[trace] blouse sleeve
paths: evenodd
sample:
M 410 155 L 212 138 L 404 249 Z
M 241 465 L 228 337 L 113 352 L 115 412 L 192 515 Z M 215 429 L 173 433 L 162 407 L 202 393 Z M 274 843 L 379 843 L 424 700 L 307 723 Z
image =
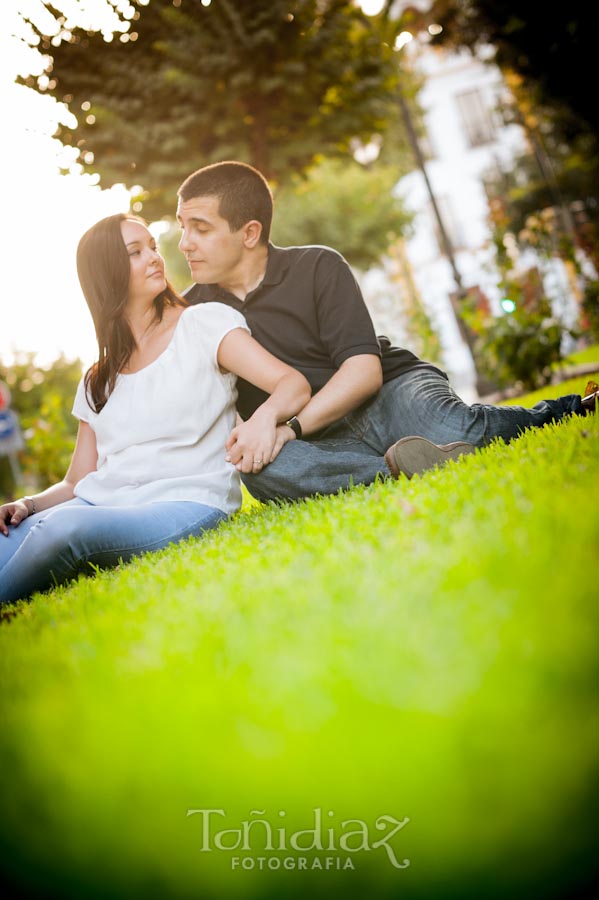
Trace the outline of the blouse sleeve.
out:
M 237 328 L 241 328 L 252 334 L 244 316 L 237 311 L 219 302 L 206 302 L 189 309 L 195 319 L 195 325 L 207 354 L 214 366 L 218 368 L 217 354 L 221 342 L 227 333 Z
M 79 383 L 76 393 L 74 403 L 72 409 L 72 414 L 81 421 L 89 422 L 91 410 L 87 400 L 84 381 L 84 377 L 82 377 Z

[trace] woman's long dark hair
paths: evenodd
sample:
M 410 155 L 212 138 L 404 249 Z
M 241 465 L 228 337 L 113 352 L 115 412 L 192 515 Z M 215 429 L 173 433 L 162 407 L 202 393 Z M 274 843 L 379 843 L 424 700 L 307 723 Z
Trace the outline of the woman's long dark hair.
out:
M 103 408 L 114 388 L 117 376 L 127 363 L 135 347 L 136 343 L 125 315 L 130 274 L 130 261 L 121 231 L 121 223 L 127 219 L 147 224 L 142 218 L 127 214 L 117 214 L 102 219 L 89 229 L 80 240 L 77 251 L 77 266 L 79 281 L 93 319 L 98 345 L 98 361 L 92 365 L 85 375 L 85 387 L 88 400 L 98 414 Z M 167 281 L 167 287 L 154 300 L 156 321 L 161 321 L 166 307 L 187 306 L 186 302 Z

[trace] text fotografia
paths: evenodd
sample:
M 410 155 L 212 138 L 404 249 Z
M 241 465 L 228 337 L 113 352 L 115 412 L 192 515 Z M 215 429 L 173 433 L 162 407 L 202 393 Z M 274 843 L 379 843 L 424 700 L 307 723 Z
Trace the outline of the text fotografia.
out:
M 335 814 L 330 809 L 323 824 L 323 811 L 315 807 L 308 828 L 291 831 L 284 825 L 275 827 L 264 817 L 267 810 L 251 810 L 248 818 L 233 828 L 222 828 L 227 813 L 222 809 L 187 809 L 187 816 L 200 816 L 202 824 L 200 852 L 222 851 L 233 854 L 230 865 L 234 869 L 317 869 L 328 870 L 355 869 L 352 855 L 363 852 L 383 851 L 394 868 L 403 869 L 410 865 L 410 860 L 397 855 L 397 847 L 392 844 L 393 838 L 411 821 L 407 817 L 401 820 L 389 815 L 381 815 L 374 822 L 374 827 L 370 829 L 366 821 L 359 819 L 348 819 L 336 824 L 331 821 Z M 285 851 L 310 852 L 318 851 L 324 854 L 337 854 L 323 856 L 266 856 L 265 853 L 280 853 Z M 277 816 L 284 818 L 286 813 L 280 809 Z M 346 854 L 344 859 L 338 854 Z

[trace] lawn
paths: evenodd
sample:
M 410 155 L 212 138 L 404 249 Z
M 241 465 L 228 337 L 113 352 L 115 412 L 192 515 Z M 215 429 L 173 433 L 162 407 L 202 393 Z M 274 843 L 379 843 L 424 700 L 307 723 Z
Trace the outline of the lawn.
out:
M 417 478 L 358 488 L 347 494 L 278 507 L 252 504 L 213 534 L 25 602 L 0 628 L 0 860 L 9 897 L 159 900 L 304 897 L 451 900 L 584 897 L 598 862 L 598 739 L 597 550 L 599 546 L 599 414 L 530 432 L 508 446 L 500 443 Z M 545 397 L 584 388 L 585 379 L 543 391 Z

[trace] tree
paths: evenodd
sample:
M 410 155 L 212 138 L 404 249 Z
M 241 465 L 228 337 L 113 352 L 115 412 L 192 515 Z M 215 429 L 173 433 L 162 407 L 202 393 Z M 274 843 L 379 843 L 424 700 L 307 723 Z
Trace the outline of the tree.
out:
M 25 439 L 25 448 L 19 455 L 25 483 L 29 490 L 40 490 L 64 477 L 74 448 L 78 422 L 71 412 L 77 386 L 82 374 L 82 364 L 80 360 L 70 361 L 61 356 L 48 366 L 41 366 L 36 362 L 34 353 L 21 354 L 11 365 L 0 362 L 0 380 L 5 381 L 11 392 L 13 410 L 17 413 Z M 11 495 L 14 487 L 8 466 L 0 466 L 0 496 L 7 497 Z
M 528 0 L 516 2 L 491 0 L 435 0 L 426 14 L 409 13 L 417 28 L 435 20 L 442 28 L 432 42 L 454 49 L 467 48 L 475 53 L 483 47 L 494 47 L 491 60 L 501 68 L 509 86 L 514 103 L 512 114 L 525 130 L 535 158 L 536 174 L 531 185 L 529 178 L 522 178 L 530 187 L 517 193 L 521 215 L 552 205 L 564 208 L 575 201 L 586 205 L 586 214 L 597 229 L 597 179 L 599 172 L 599 146 L 597 140 L 599 113 L 593 92 L 585 88 L 594 80 L 595 18 L 593 7 L 582 0 L 575 0 L 552 9 L 550 14 L 539 14 L 538 4 Z M 564 230 L 574 235 L 571 223 L 564 221 Z
M 596 51 L 596 14 L 594 5 L 586 0 L 573 0 L 544 9 L 534 0 L 435 0 L 425 15 L 425 21 L 438 23 L 444 29 L 434 37 L 434 43 L 456 48 L 466 47 L 473 51 L 491 44 L 495 50 L 494 62 L 503 70 L 518 73 L 536 94 L 539 103 L 559 109 L 562 118 L 568 120 L 573 133 L 584 130 L 595 134 L 599 129 L 599 111 L 593 91 L 588 89 L 594 81 L 594 63 Z M 417 14 L 414 21 L 425 23 Z
M 73 128 L 62 126 L 56 134 L 64 144 L 77 146 L 85 170 L 99 173 L 103 182 L 143 186 L 139 200 L 146 216 L 156 218 L 172 210 L 177 186 L 192 169 L 217 159 L 237 158 L 254 164 L 275 184 L 310 166 L 318 155 L 349 154 L 352 139 L 368 141 L 373 133 L 384 133 L 395 95 L 398 73 L 392 46 L 397 23 L 372 21 L 350 0 L 219 0 L 206 5 L 196 0 L 131 0 L 131 26 L 114 41 L 74 26 L 67 30 L 65 18 L 55 11 L 58 34 L 51 40 L 39 22 L 27 19 L 50 60 L 45 76 L 22 79 L 23 83 L 65 102 L 80 118 Z
M 481 47 L 494 47 L 493 61 L 502 69 L 514 103 L 508 115 L 524 128 L 532 154 L 520 160 L 490 190 L 503 204 L 508 218 L 506 230 L 517 236 L 520 242 L 561 257 L 569 271 L 574 295 L 580 298 L 582 326 L 593 330 L 599 320 L 596 273 L 599 266 L 599 210 L 596 199 L 599 176 L 599 113 L 593 91 L 588 89 L 594 80 L 595 14 L 593 6 L 578 0 L 542 12 L 533 0 L 500 0 L 436 0 L 424 16 L 411 11 L 416 27 L 435 21 L 443 28 L 433 41 L 454 49 L 467 48 L 476 53 Z M 594 269 L 582 263 L 586 258 Z
M 400 201 L 391 193 L 397 180 L 397 171 L 390 167 L 364 168 L 355 162 L 349 163 L 337 160 L 323 160 L 309 171 L 307 177 L 295 176 L 289 184 L 279 190 L 275 197 L 276 213 L 273 225 L 273 240 L 280 245 L 309 244 L 324 244 L 335 247 L 347 258 L 351 265 L 364 270 L 378 263 L 391 244 L 404 232 L 410 220 Z

